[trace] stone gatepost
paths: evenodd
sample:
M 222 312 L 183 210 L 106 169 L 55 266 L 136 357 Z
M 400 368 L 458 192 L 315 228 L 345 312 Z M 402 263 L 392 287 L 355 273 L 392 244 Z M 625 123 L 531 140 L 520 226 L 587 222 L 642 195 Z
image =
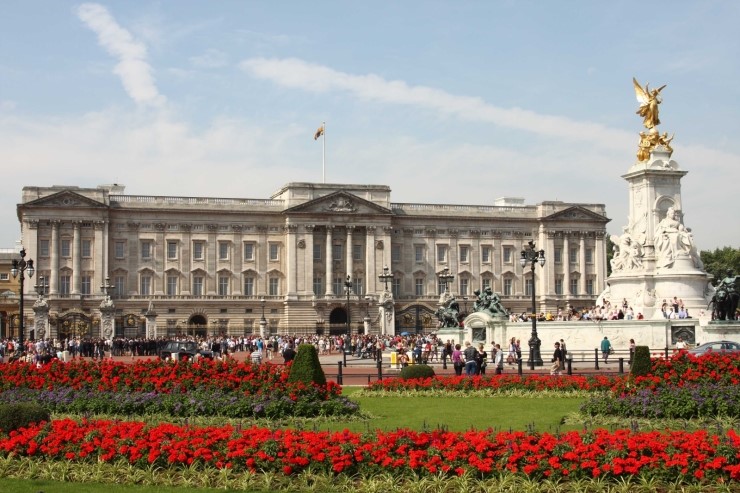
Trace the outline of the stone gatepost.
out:
M 146 320 L 146 337 L 150 339 L 155 339 L 158 337 L 157 328 L 157 324 L 156 322 L 157 314 L 151 301 L 147 310 L 144 315 Z
M 44 339 L 50 336 L 49 331 L 49 306 L 47 300 L 39 296 L 39 299 L 33 304 L 34 318 L 34 338 L 38 340 Z
M 395 332 L 395 316 L 394 299 L 392 293 L 386 290 L 381 293 L 378 303 L 380 318 L 380 335 L 393 335 Z M 366 334 L 368 329 L 366 327 Z
M 104 299 L 99 308 L 101 321 L 101 337 L 108 341 L 112 341 L 115 333 L 115 306 L 110 298 Z

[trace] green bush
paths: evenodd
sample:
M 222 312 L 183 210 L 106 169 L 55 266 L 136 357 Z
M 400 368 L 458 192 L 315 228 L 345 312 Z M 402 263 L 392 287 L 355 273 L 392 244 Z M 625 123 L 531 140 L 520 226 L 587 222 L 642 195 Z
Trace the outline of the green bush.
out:
M 12 403 L 8 404 L 0 404 L 0 431 L 4 433 L 8 433 L 21 427 L 25 427 L 32 423 L 36 423 L 42 421 L 50 421 L 50 412 L 45 408 L 35 403 Z
M 326 377 L 321 366 L 316 349 L 312 344 L 301 344 L 298 348 L 296 355 L 290 368 L 288 382 L 302 382 L 308 385 L 315 384 L 322 386 L 326 385 Z
M 648 346 L 636 346 L 635 349 L 630 371 L 631 376 L 644 376 L 650 374 L 651 370 L 650 350 Z
M 422 364 L 412 365 L 404 367 L 399 374 L 399 378 L 404 379 L 431 378 L 435 376 L 435 372 L 431 366 Z

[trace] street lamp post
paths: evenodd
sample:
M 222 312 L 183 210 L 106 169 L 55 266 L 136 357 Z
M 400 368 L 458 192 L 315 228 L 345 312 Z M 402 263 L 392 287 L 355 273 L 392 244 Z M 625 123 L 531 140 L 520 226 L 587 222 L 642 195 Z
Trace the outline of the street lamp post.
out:
M 528 241 L 528 247 L 521 251 L 520 262 L 523 269 L 527 264 L 531 264 L 532 284 L 532 331 L 529 346 L 530 350 L 528 364 L 533 371 L 535 366 L 543 366 L 543 362 L 540 351 L 541 342 L 538 337 L 536 324 L 537 320 L 535 278 L 535 267 L 538 262 L 542 268 L 545 263 L 545 252 L 541 248 L 539 251 L 535 250 L 535 245 L 533 241 Z
M 394 276 L 392 272 L 391 273 L 388 266 L 384 266 L 383 271 L 383 273 L 378 276 L 379 280 L 384 283 L 384 290 L 388 292 L 388 288 L 387 286 L 389 281 L 393 281 Z
M 350 304 L 350 297 L 352 285 L 350 275 L 347 275 L 346 281 L 344 282 L 345 290 L 347 295 L 346 312 L 347 312 L 346 321 L 347 325 L 345 337 L 343 338 L 342 349 L 343 363 L 343 367 L 346 367 L 346 358 L 347 350 L 351 333 L 351 327 Z
M 35 271 L 32 259 L 25 260 L 26 253 L 23 247 L 20 252 L 20 260 L 16 259 L 12 260 L 11 273 L 15 279 L 20 274 L 19 284 L 20 288 L 20 328 L 19 345 L 21 353 L 25 352 L 24 341 L 25 320 L 24 313 L 24 284 L 25 274 L 27 271 L 29 279 L 33 277 Z
M 44 276 L 39 276 L 38 283 L 34 287 L 38 295 L 39 301 L 43 301 L 44 296 L 48 293 L 48 284 Z

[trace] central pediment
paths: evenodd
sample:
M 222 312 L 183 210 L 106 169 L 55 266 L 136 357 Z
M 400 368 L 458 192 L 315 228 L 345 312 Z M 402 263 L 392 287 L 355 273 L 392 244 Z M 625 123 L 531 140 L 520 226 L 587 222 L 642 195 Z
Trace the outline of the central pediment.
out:
M 105 204 L 82 195 L 71 190 L 64 190 L 57 193 L 28 202 L 25 206 L 41 207 L 64 208 L 84 207 L 85 208 L 107 208 Z
M 552 222 L 591 221 L 601 223 L 606 223 L 610 221 L 610 219 L 604 216 L 598 214 L 580 206 L 572 206 L 574 207 L 569 207 L 563 210 L 542 218 L 542 221 Z
M 393 213 L 388 209 L 350 193 L 342 191 L 339 191 L 304 203 L 284 210 L 285 214 L 349 214 L 366 215 L 370 214 L 375 215 L 390 215 Z

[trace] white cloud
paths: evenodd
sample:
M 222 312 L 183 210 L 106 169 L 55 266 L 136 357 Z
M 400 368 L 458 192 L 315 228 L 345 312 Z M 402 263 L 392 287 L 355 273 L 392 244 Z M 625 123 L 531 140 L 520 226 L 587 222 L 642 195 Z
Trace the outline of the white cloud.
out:
M 228 56 L 222 51 L 214 49 L 210 49 L 199 55 L 190 57 L 190 61 L 192 65 L 198 68 L 203 68 L 207 69 L 225 67 L 228 63 Z
M 410 105 L 458 117 L 463 120 L 490 123 L 546 136 L 595 143 L 603 148 L 621 150 L 634 143 L 635 136 L 627 132 L 608 128 L 596 123 L 574 121 L 563 117 L 539 114 L 520 108 L 501 108 L 487 103 L 480 98 L 454 95 L 441 90 L 423 86 L 411 86 L 403 81 L 388 81 L 377 75 L 353 75 L 337 71 L 322 65 L 312 64 L 295 58 L 277 59 L 253 58 L 241 62 L 240 68 L 256 77 L 271 80 L 280 85 L 312 92 L 325 93 L 332 91 L 346 91 L 364 100 L 396 104 Z
M 113 72 L 119 76 L 126 92 L 137 103 L 147 105 L 158 106 L 164 103 L 165 99 L 158 91 L 152 73 L 152 69 L 147 60 L 147 50 L 144 44 L 134 39 L 130 32 L 120 26 L 110 14 L 106 8 L 98 4 L 87 3 L 80 6 L 77 10 L 78 17 L 97 35 L 99 44 L 112 56 L 119 61 Z

